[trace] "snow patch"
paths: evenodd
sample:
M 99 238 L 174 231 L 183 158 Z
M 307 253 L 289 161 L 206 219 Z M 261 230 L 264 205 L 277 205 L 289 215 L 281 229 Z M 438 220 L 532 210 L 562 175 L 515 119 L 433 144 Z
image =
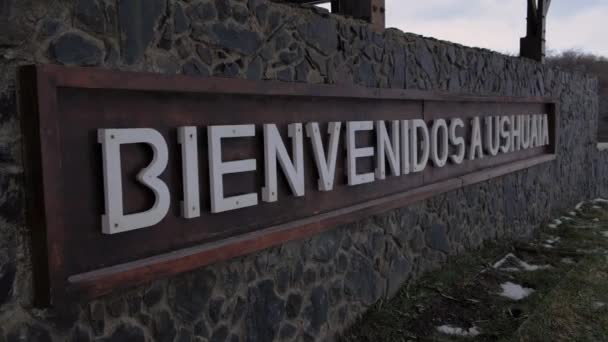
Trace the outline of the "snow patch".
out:
M 520 259 L 511 252 L 504 257 L 492 266 L 495 269 L 500 269 L 504 271 L 511 272 L 517 272 L 522 270 L 525 271 L 535 271 L 552 267 L 549 265 L 533 265 L 526 262 Z M 516 264 L 517 262 L 518 267 L 509 267 L 501 268 L 501 266 L 505 264 L 511 258 Z
M 516 301 L 522 300 L 532 294 L 535 291 L 532 289 L 523 287 L 520 285 L 511 282 L 507 282 L 501 285 L 502 291 L 499 295 Z
M 592 304 L 593 309 L 597 309 L 595 310 L 602 308 L 606 306 L 606 303 L 597 301 L 597 302 L 592 303 Z
M 565 216 L 562 216 L 561 219 L 565 221 L 573 221 L 573 219 L 569 217 Z
M 572 211 L 567 214 L 571 215 L 569 216 L 576 217 L 576 212 Z
M 604 203 L 608 204 L 608 200 L 601 198 L 597 198 L 592 201 L 594 203 Z
M 572 258 L 564 257 L 566 258 L 562 258 L 561 261 L 562 263 L 570 265 L 575 264 L 574 260 Z
M 546 244 L 552 245 L 560 241 L 561 237 L 549 236 L 550 237 L 546 240 L 545 241 Z
M 600 221 L 599 218 L 595 218 L 591 221 L 595 222 L 599 222 Z
M 441 326 L 435 327 L 437 331 L 444 334 L 465 337 L 474 337 L 479 336 L 480 332 L 478 328 L 474 326 L 472 328 L 466 329 L 465 329 L 451 325 L 443 325 Z
M 548 228 L 553 229 L 557 229 L 557 225 L 555 224 L 548 224 L 548 226 L 547 224 Z
M 608 231 L 605 231 L 601 232 L 601 235 L 607 238 L 608 238 Z
M 575 207 L 575 210 L 580 211 L 582 207 L 584 204 L 584 202 L 582 202 L 578 203 Z

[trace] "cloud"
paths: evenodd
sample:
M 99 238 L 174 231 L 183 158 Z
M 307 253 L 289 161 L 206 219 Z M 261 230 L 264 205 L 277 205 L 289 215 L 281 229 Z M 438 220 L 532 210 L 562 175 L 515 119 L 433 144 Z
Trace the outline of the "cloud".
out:
M 405 31 L 454 42 L 469 46 L 486 48 L 497 51 L 514 54 L 519 53 L 519 39 L 525 35 L 527 9 L 525 0 L 386 0 L 387 27 L 395 27 Z M 608 57 L 608 34 L 604 33 L 608 14 L 608 2 L 604 0 L 554 0 L 549 11 L 547 26 L 547 48 L 554 50 L 579 49 Z

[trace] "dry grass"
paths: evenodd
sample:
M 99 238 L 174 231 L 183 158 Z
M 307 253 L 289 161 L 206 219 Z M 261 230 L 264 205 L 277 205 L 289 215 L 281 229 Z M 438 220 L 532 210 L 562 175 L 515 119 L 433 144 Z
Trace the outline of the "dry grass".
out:
M 586 203 L 572 220 L 565 220 L 555 229 L 543 228 L 539 233 L 536 240 L 524 245 L 489 245 L 479 251 L 461 256 L 453 260 L 440 271 L 429 274 L 414 283 L 406 284 L 392 300 L 378 303 L 342 337 L 341 341 L 388 341 L 392 342 L 405 341 L 608 341 L 608 238 L 601 233 L 608 230 L 608 203 Z M 490 267 L 508 253 L 512 253 L 529 264 L 552 266 L 546 269 L 514 272 Z M 522 300 L 516 301 L 497 295 L 501 291 L 500 284 L 512 282 L 535 290 L 533 294 Z M 476 327 L 482 333 L 475 337 L 463 337 L 446 335 L 437 331 L 437 326 L 448 324 L 466 329 Z M 559 238 L 551 247 L 547 242 Z M 503 267 L 517 265 L 511 261 Z

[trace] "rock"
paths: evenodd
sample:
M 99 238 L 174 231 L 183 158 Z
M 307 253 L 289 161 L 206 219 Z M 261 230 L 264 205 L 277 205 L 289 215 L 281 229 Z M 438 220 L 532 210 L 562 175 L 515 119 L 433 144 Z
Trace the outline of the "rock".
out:
M 51 336 L 47 330 L 43 327 L 37 324 L 33 325 L 28 324 L 24 323 L 16 327 L 6 335 L 7 342 L 52 342 Z
M 171 316 L 168 311 L 163 311 L 158 314 L 154 314 L 154 319 L 153 332 L 155 341 L 160 342 L 172 342 L 176 335 L 175 325 Z
M 326 323 L 327 319 L 327 315 L 329 303 L 327 292 L 323 287 L 320 286 L 313 289 L 311 293 L 312 313 L 311 322 L 311 326 L 314 330 L 318 332 L 322 325 Z
M 219 326 L 213 333 L 209 341 L 210 342 L 225 342 L 229 332 L 227 327 L 225 326 Z
M 68 32 L 61 36 L 50 44 L 49 49 L 50 57 L 62 64 L 89 66 L 99 65 L 102 60 L 102 51 L 98 43 L 92 39 L 73 32 Z
M 188 30 L 190 23 L 189 19 L 187 18 L 181 5 L 177 3 L 174 6 L 174 14 L 173 18 L 174 28 L 174 33 L 176 34 L 180 34 Z
M 280 61 L 285 65 L 290 65 L 298 59 L 299 57 L 298 53 L 294 52 L 285 52 L 287 51 L 279 53 L 279 57 Z
M 277 288 L 277 292 L 282 294 L 286 291 L 289 283 L 290 275 L 290 271 L 288 267 L 282 267 L 277 270 L 275 277 Z
M 296 75 L 295 80 L 298 82 L 307 82 L 308 78 L 308 74 L 310 70 L 310 66 L 309 66 L 308 62 L 304 61 L 302 62 L 296 66 Z
M 210 75 L 210 73 L 206 66 L 202 64 L 202 63 L 195 59 L 189 59 L 182 67 L 182 73 L 185 75 L 197 76 L 201 76 L 206 77 Z
M 203 320 L 201 320 L 195 325 L 194 330 L 194 335 L 197 337 L 205 338 L 209 337 L 209 330 L 206 324 Z
M 394 257 L 390 264 L 388 278 L 388 296 L 391 297 L 395 295 L 403 284 L 408 278 L 410 274 L 412 266 L 409 260 L 401 255 L 396 255 L 398 256 Z
M 226 63 L 223 63 L 216 66 L 213 71 L 213 74 L 217 76 L 228 77 L 236 77 L 239 73 L 239 67 L 236 63 L 230 62 Z
M 122 57 L 127 64 L 134 64 L 142 58 L 149 44 L 153 41 L 155 27 L 161 16 L 167 9 L 166 0 L 131 0 L 129 1 L 118 1 L 118 7 Z
M 73 331 L 70 338 L 69 342 L 87 342 L 91 341 L 91 339 L 89 333 L 81 328 L 77 326 Z
M 288 296 L 287 300 L 286 311 L 287 317 L 291 319 L 295 318 L 299 315 L 301 308 L 302 302 L 302 298 L 301 294 L 293 293 Z
M 262 75 L 262 59 L 259 57 L 257 57 L 251 61 L 248 66 L 246 76 L 247 74 L 247 79 L 254 80 L 260 80 Z
M 413 229 L 409 243 L 409 246 L 413 252 L 418 253 L 419 253 L 424 249 L 425 245 L 424 234 L 422 231 L 420 226 L 417 226 L 413 228 Z
M 444 224 L 433 224 L 427 232 L 427 242 L 430 248 L 436 250 L 446 253 L 450 253 L 450 247 L 449 242 L 447 236 L 447 230 Z
M 13 285 L 16 273 L 16 269 L 13 263 L 7 263 L 0 266 L 0 306 L 8 301 L 12 294 L 13 290 Z
M 365 305 L 370 305 L 376 302 L 382 295 L 383 282 L 381 277 L 376 273 L 370 260 L 356 253 L 351 259 L 351 267 L 345 276 L 344 289 L 347 294 L 361 300 Z
M 280 329 L 279 336 L 280 340 L 288 340 L 292 338 L 296 335 L 297 331 L 297 328 L 293 325 L 289 323 L 287 323 Z
M 186 328 L 181 328 L 179 332 L 175 341 L 176 342 L 192 342 L 193 340 L 193 335 L 192 331 Z
M 274 291 L 274 283 L 270 280 L 263 280 L 255 286 L 250 287 L 248 293 L 248 299 L 249 307 L 245 319 L 247 342 L 257 342 L 270 341 L 274 340 L 285 314 L 285 303 Z
M 341 242 L 339 233 L 336 228 L 313 238 L 312 245 L 312 255 L 314 260 L 321 262 L 328 262 L 334 258 L 339 248 Z
M 105 326 L 105 312 L 104 305 L 99 302 L 94 302 L 89 304 L 88 311 L 88 317 L 91 328 L 93 332 L 96 336 L 103 335 Z
M 110 299 L 106 302 L 106 310 L 112 317 L 116 318 L 120 317 L 125 310 L 125 303 L 123 299 L 119 297 L 118 298 L 114 298 Z
M 225 299 L 220 297 L 218 298 L 214 298 L 210 300 L 209 305 L 209 318 L 211 319 L 211 323 L 216 324 L 219 322 L 222 310 L 224 303 Z
M 211 35 L 212 42 L 218 45 L 237 52 L 247 55 L 251 55 L 257 50 L 261 43 L 261 38 L 257 32 L 228 24 L 217 23 L 212 26 Z
M 298 31 L 304 40 L 305 40 L 310 44 L 317 47 L 322 52 L 326 55 L 331 55 L 337 50 L 338 45 L 337 22 L 332 18 L 324 18 L 317 16 L 310 16 L 301 24 L 296 27 Z
M 238 322 L 239 322 L 242 317 L 244 313 L 246 303 L 244 298 L 243 298 L 239 296 L 236 301 L 231 320 L 232 324 L 234 325 Z
M 216 283 L 216 276 L 212 271 L 206 270 L 202 270 L 188 275 L 179 277 L 173 280 L 171 284 L 173 291 L 173 296 L 169 296 L 169 305 L 173 308 L 176 315 L 185 321 L 190 322 L 196 321 L 201 315 L 209 300 L 212 290 Z
M 99 342 L 145 342 L 145 338 L 144 333 L 142 329 L 136 326 L 134 326 L 128 323 L 121 323 L 113 332 L 110 336 L 99 340 Z
M 333 306 L 339 304 L 342 299 L 343 287 L 342 282 L 341 280 L 337 280 L 331 284 L 329 292 L 329 300 L 331 305 Z
M 307 268 L 304 273 L 303 277 L 304 283 L 307 286 L 309 286 L 315 283 L 316 279 L 316 273 L 314 269 L 312 268 Z
M 105 33 L 105 17 L 104 12 L 102 8 L 96 0 L 78 0 L 74 12 L 76 19 L 81 23 L 87 28 L 96 33 Z
M 194 22 L 203 23 L 208 22 L 215 18 L 217 14 L 217 12 L 213 4 L 207 1 L 203 2 L 200 2 L 191 7 L 187 11 L 187 16 Z
M 164 290 L 162 286 L 158 285 L 154 285 L 146 291 L 142 299 L 144 304 L 149 308 L 150 308 L 156 305 L 160 302 L 164 295 Z
M 277 79 L 281 81 L 288 82 L 294 81 L 293 80 L 293 73 L 291 69 L 287 68 L 282 70 L 277 73 Z

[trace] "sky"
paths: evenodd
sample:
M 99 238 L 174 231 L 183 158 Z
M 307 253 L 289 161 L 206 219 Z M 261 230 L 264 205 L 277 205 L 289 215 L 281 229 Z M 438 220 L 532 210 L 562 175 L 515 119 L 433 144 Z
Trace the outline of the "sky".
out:
M 469 46 L 480 47 L 516 55 L 519 51 L 519 38 L 525 36 L 527 0 L 386 0 L 387 27 L 395 27 L 405 31 L 454 42 Z M 547 21 L 547 49 L 558 52 L 569 49 L 578 49 L 608 57 L 608 0 L 552 0 Z

